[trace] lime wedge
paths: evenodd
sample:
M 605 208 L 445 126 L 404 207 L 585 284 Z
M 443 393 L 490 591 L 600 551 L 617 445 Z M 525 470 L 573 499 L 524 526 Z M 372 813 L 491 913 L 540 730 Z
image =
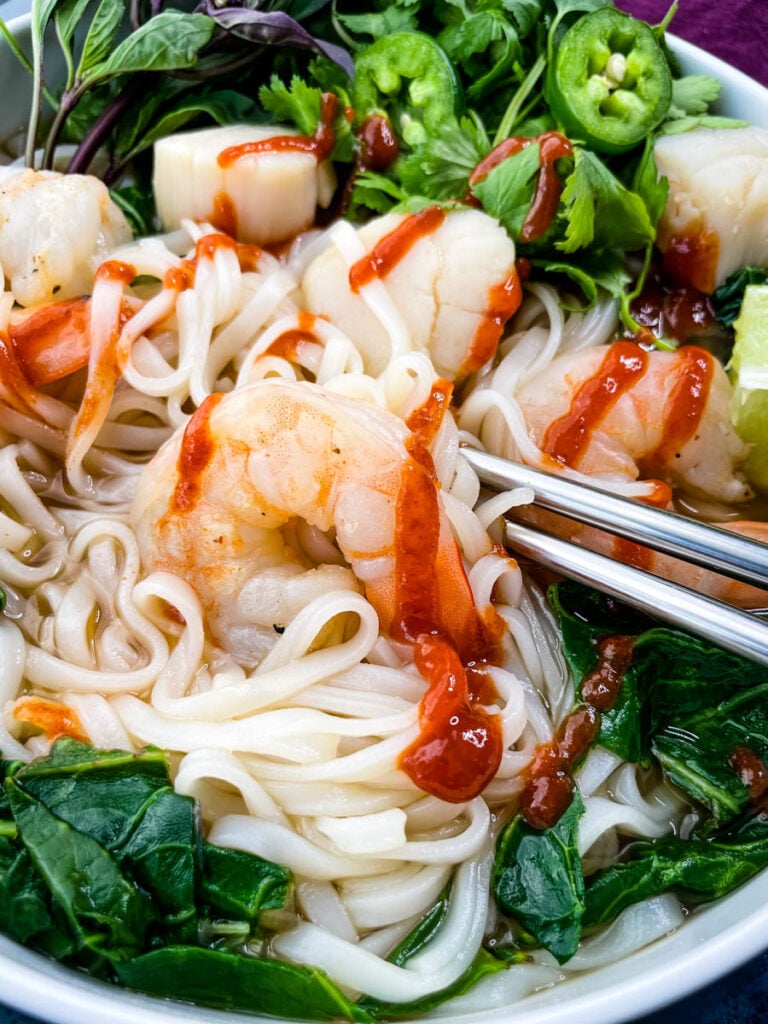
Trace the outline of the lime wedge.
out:
M 751 285 L 746 288 L 738 319 L 734 322 L 735 342 L 729 367 L 734 388 L 731 410 L 733 424 L 740 437 L 753 446 L 743 468 L 751 484 L 763 490 L 768 490 L 768 285 Z

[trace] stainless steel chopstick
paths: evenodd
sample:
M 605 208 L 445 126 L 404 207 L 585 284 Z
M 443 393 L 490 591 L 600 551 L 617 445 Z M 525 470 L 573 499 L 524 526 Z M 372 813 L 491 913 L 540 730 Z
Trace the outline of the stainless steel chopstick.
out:
M 517 523 L 507 522 L 505 526 L 506 542 L 514 553 L 523 554 L 557 573 L 601 590 L 638 609 L 690 632 L 706 638 L 721 647 L 768 666 L 768 623 L 748 613 L 723 604 L 684 587 L 558 538 Z
M 533 489 L 537 505 L 579 521 L 599 528 L 738 580 L 768 589 L 768 545 L 716 527 L 689 519 L 676 513 L 658 509 L 558 475 L 548 473 L 470 448 L 462 448 L 462 454 L 475 470 L 483 483 L 498 490 L 527 486 Z

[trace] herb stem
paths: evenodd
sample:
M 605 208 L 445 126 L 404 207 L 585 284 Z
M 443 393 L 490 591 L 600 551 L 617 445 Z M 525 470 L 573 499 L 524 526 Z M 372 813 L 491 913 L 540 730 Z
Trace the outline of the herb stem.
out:
M 41 168 L 45 170 L 52 170 L 57 143 L 65 122 L 67 118 L 87 89 L 86 85 L 81 82 L 75 84 L 74 88 L 63 93 L 60 103 L 47 137 L 42 159 Z
M 68 173 L 86 173 L 93 158 L 106 137 L 125 111 L 134 100 L 141 85 L 141 76 L 135 75 L 115 99 L 104 109 L 91 126 L 78 146 L 70 161 L 67 169 Z
M 540 78 L 546 66 L 546 57 L 543 52 L 537 59 L 509 103 L 500 123 L 493 141 L 494 147 L 498 145 L 510 135 L 519 117 L 520 111 Z
M 0 32 L 11 50 L 22 65 L 31 75 L 35 72 L 31 63 L 19 46 L 15 38 L 8 28 L 4 20 L 0 17 Z
M 37 136 L 40 118 L 41 99 L 43 83 L 42 50 L 46 19 L 41 15 L 39 3 L 33 0 L 31 8 L 32 73 L 32 95 L 25 150 L 25 163 L 27 167 L 34 169 L 34 162 Z

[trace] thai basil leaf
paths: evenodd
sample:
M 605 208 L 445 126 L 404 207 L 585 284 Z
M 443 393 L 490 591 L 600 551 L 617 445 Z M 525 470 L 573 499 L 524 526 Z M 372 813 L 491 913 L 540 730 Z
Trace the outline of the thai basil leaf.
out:
M 628 906 L 668 891 L 674 891 L 684 898 L 695 901 L 712 900 L 725 895 L 748 880 L 768 864 L 768 829 L 763 821 L 760 837 L 743 841 L 738 839 L 682 840 L 676 837 L 668 837 L 634 845 L 631 849 L 631 861 L 616 864 L 597 873 L 588 883 L 583 925 L 590 928 L 607 924 Z
M 175 102 L 170 110 L 158 116 L 157 110 L 153 111 L 146 128 L 142 129 L 141 124 L 135 125 L 130 143 L 120 140 L 120 149 L 126 153 L 126 159 L 131 159 L 153 145 L 157 140 L 177 131 L 189 122 L 202 116 L 210 119 L 219 125 L 253 123 L 261 119 L 257 106 L 247 97 L 233 90 L 218 90 L 201 95 L 193 95 Z
M 65 59 L 67 70 L 66 89 L 72 89 L 75 75 L 74 62 L 71 45 L 75 31 L 84 18 L 85 12 L 92 0 L 67 0 L 58 4 L 54 13 L 54 21 L 59 44 Z
M 354 64 L 348 52 L 341 47 L 316 38 L 294 18 L 281 11 L 265 11 L 235 6 L 218 6 L 214 0 L 201 0 L 196 10 L 209 16 L 219 26 L 239 38 L 265 45 L 276 45 L 291 46 L 311 51 L 326 57 L 344 69 L 350 76 L 354 75 Z
M 171 946 L 115 965 L 115 970 L 120 981 L 126 987 L 152 995 L 167 996 L 170 988 L 175 998 L 216 1008 L 252 1012 L 256 1007 L 261 1014 L 282 1018 L 318 1021 L 331 1021 L 343 1018 L 367 1024 L 374 1019 L 362 1009 L 354 1005 L 321 970 L 275 961 L 186 946 Z
M 282 908 L 285 904 L 289 887 L 292 881 L 291 873 L 283 867 L 250 854 L 205 843 L 203 847 L 203 867 L 200 887 L 202 900 L 213 908 L 233 918 L 255 922 L 263 911 Z
M 203 46 L 209 41 L 215 26 L 213 19 L 201 14 L 186 14 L 179 11 L 166 10 L 151 18 L 120 43 L 106 60 L 89 68 L 83 78 L 92 84 L 122 74 L 151 71 L 170 71 L 189 68 L 194 65 Z
M 38 128 L 40 121 L 44 81 L 43 62 L 43 42 L 46 29 L 58 0 L 31 0 L 31 17 L 30 34 L 31 38 L 33 78 L 32 95 L 25 150 L 25 162 L 28 167 L 34 167 L 34 153 Z
M 86 76 L 89 70 L 106 60 L 114 46 L 125 11 L 124 0 L 101 0 L 91 23 L 86 37 L 77 71 L 77 77 L 82 78 Z
M 124 186 L 110 190 L 110 196 L 126 217 L 136 237 L 145 237 L 155 232 L 155 208 L 154 199 L 151 191 L 135 186 Z
M 497 904 L 502 912 L 514 919 L 561 963 L 567 961 L 575 952 L 578 946 L 584 909 L 584 878 L 577 845 L 578 823 L 585 807 L 576 792 L 569 807 L 554 827 L 541 831 L 530 828 L 519 814 L 502 830 L 497 846 L 492 879 L 492 888 Z

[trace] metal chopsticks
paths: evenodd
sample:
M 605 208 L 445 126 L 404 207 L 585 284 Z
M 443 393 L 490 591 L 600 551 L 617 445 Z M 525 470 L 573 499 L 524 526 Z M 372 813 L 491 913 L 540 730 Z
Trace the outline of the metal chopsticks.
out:
M 521 524 L 508 522 L 505 526 L 507 544 L 516 552 L 527 556 L 549 569 L 610 594 L 625 603 L 687 631 L 711 640 L 716 645 L 768 666 L 768 622 L 684 587 L 545 533 L 539 532 Z
M 534 490 L 535 504 L 740 580 L 768 589 L 768 546 L 707 525 L 581 484 L 466 447 L 461 450 L 483 483 L 498 490 L 527 485 Z M 517 522 L 505 523 L 506 543 L 516 552 L 531 558 L 546 568 L 599 589 L 648 614 L 706 638 L 721 647 L 768 666 L 768 622 L 682 586 Z
M 738 580 L 768 589 L 768 546 L 731 532 L 609 493 L 601 489 L 529 467 L 470 448 L 462 448 L 462 454 L 474 469 L 483 483 L 497 490 L 529 485 L 534 491 L 536 505 L 615 534 Z

